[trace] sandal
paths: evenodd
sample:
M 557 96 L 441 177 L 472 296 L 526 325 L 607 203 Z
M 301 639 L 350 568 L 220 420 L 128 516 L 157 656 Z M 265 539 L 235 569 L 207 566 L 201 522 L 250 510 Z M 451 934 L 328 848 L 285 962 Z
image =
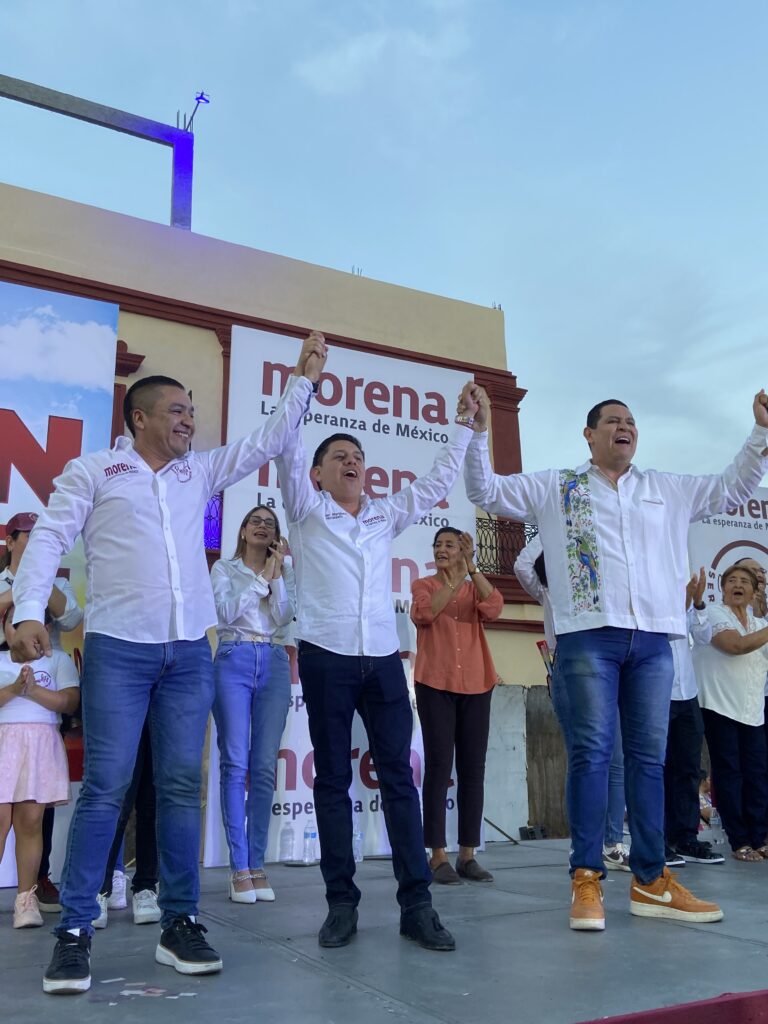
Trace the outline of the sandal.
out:
M 750 846 L 746 845 L 732 852 L 733 858 L 739 861 L 746 862 L 759 862 L 763 859 L 763 855 L 759 852 L 755 850 Z
M 755 852 L 759 854 L 763 859 L 768 859 L 768 844 L 755 848 Z

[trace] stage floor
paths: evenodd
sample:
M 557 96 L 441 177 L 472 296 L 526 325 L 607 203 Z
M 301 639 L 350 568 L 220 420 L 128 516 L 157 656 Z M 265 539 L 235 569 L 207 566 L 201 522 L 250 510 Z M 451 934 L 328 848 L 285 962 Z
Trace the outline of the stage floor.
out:
M 41 977 L 53 944 L 47 928 L 13 932 L 10 922 L 14 891 L 0 890 L 0 1020 L 29 1023 L 147 1022 L 291 1024 L 379 1024 L 405 1021 L 417 1024 L 496 1022 L 565 1024 L 707 998 L 724 993 L 768 988 L 768 862 L 751 866 L 728 859 L 723 866 L 689 865 L 679 871 L 680 879 L 700 896 L 719 900 L 726 918 L 716 925 L 686 925 L 631 917 L 628 908 L 629 873 L 611 871 L 605 882 L 607 925 L 605 933 L 578 933 L 568 930 L 567 841 L 537 841 L 519 845 L 491 844 L 481 860 L 496 874 L 494 885 L 435 886 L 435 905 L 458 941 L 455 953 L 431 953 L 400 937 L 390 861 L 368 860 L 357 874 L 363 894 L 358 934 L 346 949 L 320 950 L 315 935 L 326 911 L 319 869 L 273 866 L 269 873 L 279 899 L 272 905 L 238 906 L 227 901 L 225 869 L 202 870 L 202 919 L 225 964 L 222 974 L 197 979 L 184 977 L 153 962 L 157 926 L 134 927 L 129 911 L 111 912 L 109 927 L 94 936 L 91 991 L 81 996 L 51 997 L 41 993 Z M 153 995 L 138 993 L 152 987 L 163 991 Z

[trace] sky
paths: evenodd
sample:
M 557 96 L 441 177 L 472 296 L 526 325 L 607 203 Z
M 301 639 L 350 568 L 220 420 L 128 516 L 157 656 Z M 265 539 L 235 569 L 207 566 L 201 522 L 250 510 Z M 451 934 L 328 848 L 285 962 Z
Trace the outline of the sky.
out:
M 768 240 L 766 97 L 768 90 L 768 5 L 759 0 L 441 0 L 197 0 L 160 4 L 153 0 L 16 0 L 0 5 L 0 72 L 169 123 L 193 109 L 195 92 L 203 88 L 212 99 L 195 117 L 194 231 L 373 278 L 504 310 L 508 366 L 528 393 L 520 408 L 524 469 L 576 465 L 588 456 L 581 432 L 588 407 L 609 396 L 626 401 L 639 422 L 638 464 L 685 472 L 717 471 L 730 461 L 749 431 L 753 395 L 768 379 Z M 167 149 L 0 99 L 0 180 L 157 221 L 168 221 L 170 154 Z

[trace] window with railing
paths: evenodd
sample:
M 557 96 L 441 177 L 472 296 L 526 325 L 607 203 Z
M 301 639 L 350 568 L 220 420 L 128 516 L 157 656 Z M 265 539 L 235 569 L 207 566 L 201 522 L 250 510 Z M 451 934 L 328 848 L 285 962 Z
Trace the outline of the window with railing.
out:
M 514 563 L 521 550 L 538 532 L 535 526 L 507 519 L 493 519 L 484 516 L 476 518 L 476 564 L 483 573 L 495 576 L 512 576 Z

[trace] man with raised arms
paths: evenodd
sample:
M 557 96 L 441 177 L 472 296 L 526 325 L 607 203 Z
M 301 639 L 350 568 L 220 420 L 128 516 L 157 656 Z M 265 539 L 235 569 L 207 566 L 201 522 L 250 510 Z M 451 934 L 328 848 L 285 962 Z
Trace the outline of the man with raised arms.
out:
M 310 473 L 300 434 L 295 434 L 276 461 L 296 571 L 298 608 L 295 634 L 298 639 L 299 667 L 315 758 L 314 798 L 321 846 L 321 865 L 329 911 L 318 936 L 321 947 L 345 946 L 356 931 L 360 891 L 354 883 L 355 865 L 352 849 L 351 764 L 351 726 L 357 710 L 365 725 L 378 778 L 397 882 L 401 934 L 432 950 L 452 950 L 456 944 L 431 906 L 430 873 L 425 852 L 419 801 L 409 762 L 413 715 L 400 655 L 391 588 L 391 541 L 446 497 L 457 478 L 471 437 L 473 400 L 467 393 L 452 439 L 440 451 L 430 472 L 393 496 L 374 499 L 365 496 L 365 454 L 355 436 L 337 433 L 325 439 L 314 454 Z M 319 359 L 314 355 L 308 358 L 308 370 Z
M 590 410 L 583 433 L 590 449 L 590 459 L 577 468 L 504 476 L 493 474 L 488 458 L 487 429 L 490 403 L 482 387 L 470 387 L 475 433 L 464 465 L 468 497 L 486 511 L 538 524 L 544 554 L 557 643 L 555 668 L 568 698 L 572 728 L 569 770 L 572 896 L 569 926 L 578 930 L 603 930 L 605 921 L 600 880 L 603 876 L 602 847 L 609 765 L 618 707 L 624 746 L 626 795 L 632 839 L 630 862 L 633 873 L 630 901 L 631 914 L 703 923 L 722 919 L 719 906 L 699 900 L 678 883 L 665 866 L 663 772 L 673 670 L 669 638 L 687 635 L 684 596 L 688 575 L 687 538 L 689 523 L 741 504 L 751 496 L 768 468 L 768 400 L 762 390 L 753 402 L 755 427 L 734 461 L 721 475 L 691 476 L 638 469 L 633 463 L 639 431 L 625 403 L 611 398 Z
M 124 418 L 132 437 L 118 437 L 115 447 L 72 459 L 55 482 L 49 504 L 34 526 L 14 583 L 16 638 L 12 648 L 15 661 L 31 661 L 50 653 L 50 641 L 42 620 L 60 560 L 82 532 L 88 579 L 82 688 L 85 765 L 83 784 L 71 824 L 61 890 L 62 915 L 53 957 L 43 980 L 45 993 L 83 992 L 90 987 L 90 950 L 99 889 L 125 791 L 130 783 L 142 728 L 149 715 L 157 799 L 161 931 L 155 959 L 187 975 L 221 971 L 222 959 L 204 938 L 206 929 L 198 922 L 201 758 L 214 689 L 211 652 L 205 631 L 217 621 L 203 543 L 204 513 L 209 497 L 258 469 L 279 452 L 306 410 L 318 374 L 310 380 L 303 376 L 308 356 L 326 349 L 315 336 L 305 341 L 299 362 L 275 412 L 247 438 L 201 454 L 189 450 L 195 431 L 194 410 L 185 388 L 171 377 L 142 378 L 126 392 Z

